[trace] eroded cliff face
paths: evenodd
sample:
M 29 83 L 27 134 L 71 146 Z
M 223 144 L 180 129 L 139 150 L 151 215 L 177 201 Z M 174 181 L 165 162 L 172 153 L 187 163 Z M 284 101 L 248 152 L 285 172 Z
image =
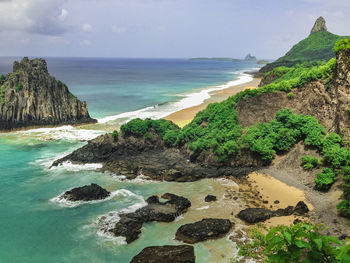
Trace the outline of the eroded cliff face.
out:
M 333 79 L 330 84 L 326 84 L 321 80 L 312 82 L 307 84 L 300 88 L 291 90 L 294 96 L 288 99 L 286 92 L 266 93 L 240 102 L 237 107 L 238 117 L 241 124 L 245 127 L 250 126 L 257 122 L 267 122 L 272 120 L 278 111 L 284 108 L 288 108 L 298 114 L 311 115 L 317 118 L 329 131 L 333 131 L 350 140 L 350 51 L 341 51 L 337 56 L 337 67 Z
M 44 59 L 38 59 L 30 60 L 26 57 L 20 62 L 15 62 L 13 66 L 13 73 L 8 74 L 4 80 L 0 80 L 0 130 L 8 130 L 36 126 L 41 126 L 67 124 L 74 124 L 93 123 L 97 121 L 93 119 L 89 115 L 86 103 L 79 100 L 68 90 L 67 86 L 50 75 L 47 70 L 47 65 Z

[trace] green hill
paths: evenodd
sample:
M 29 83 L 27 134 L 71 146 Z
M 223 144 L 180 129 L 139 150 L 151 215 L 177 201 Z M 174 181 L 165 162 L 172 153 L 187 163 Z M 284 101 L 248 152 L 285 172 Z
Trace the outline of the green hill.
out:
M 327 61 L 335 56 L 333 49 L 336 42 L 340 39 L 345 37 L 333 34 L 327 31 L 325 20 L 321 17 L 317 19 L 317 20 L 309 36 L 292 47 L 293 48 L 289 51 L 282 57 L 278 59 L 274 62 L 268 64 L 261 69 L 260 72 L 265 73 L 277 67 L 284 66 L 290 67 L 296 64 L 312 61 Z

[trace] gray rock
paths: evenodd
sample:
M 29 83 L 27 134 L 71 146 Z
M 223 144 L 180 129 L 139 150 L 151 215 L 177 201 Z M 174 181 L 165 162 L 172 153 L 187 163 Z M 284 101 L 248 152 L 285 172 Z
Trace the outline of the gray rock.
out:
M 66 124 L 73 124 L 94 123 L 97 121 L 90 117 L 87 108 L 86 103 L 79 100 L 70 92 L 65 84 L 57 80 L 48 73 L 46 61 L 42 59 L 36 59 L 30 60 L 26 57 L 20 62 L 14 62 L 13 69 L 13 73 L 7 74 L 5 80 L 1 81 L 0 93 L 0 130 L 8 130 L 34 126 L 48 126 Z
M 325 20 L 322 16 L 318 18 L 315 23 L 312 29 L 310 34 L 311 34 L 322 31 L 327 31 L 326 22 Z

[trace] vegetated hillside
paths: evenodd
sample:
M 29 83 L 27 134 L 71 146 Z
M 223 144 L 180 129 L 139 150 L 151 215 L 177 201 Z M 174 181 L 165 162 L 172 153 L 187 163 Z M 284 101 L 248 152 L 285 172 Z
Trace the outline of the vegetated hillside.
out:
M 333 49 L 336 42 L 341 39 L 346 37 L 336 35 L 328 32 L 325 26 L 320 25 L 323 18 L 322 17 L 317 20 L 311 33 L 307 38 L 294 45 L 291 50 L 286 53 L 283 57 L 281 57 L 274 62 L 270 63 L 263 67 L 260 71 L 261 73 L 265 73 L 277 67 L 284 66 L 289 67 L 301 63 L 309 61 L 327 61 L 335 56 Z
M 30 60 L 26 57 L 20 62 L 14 62 L 13 68 L 13 72 L 0 77 L 0 130 L 8 130 L 33 126 L 57 125 L 62 124 L 72 124 L 93 123 L 97 121 L 91 118 L 88 112 L 86 103 L 79 100 L 71 93 L 63 82 L 57 80 L 48 73 L 46 61 L 42 59 L 36 59 Z

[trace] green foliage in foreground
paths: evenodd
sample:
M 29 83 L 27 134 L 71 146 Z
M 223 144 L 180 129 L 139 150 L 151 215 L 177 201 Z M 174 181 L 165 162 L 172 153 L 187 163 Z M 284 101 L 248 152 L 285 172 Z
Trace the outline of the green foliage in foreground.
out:
M 315 226 L 303 223 L 298 223 L 298 224 L 287 226 L 279 226 L 268 229 L 253 229 L 252 236 L 252 242 L 247 244 L 238 244 L 240 248 L 239 255 L 245 257 L 259 259 L 271 263 L 312 263 L 316 262 L 321 263 L 341 263 L 350 262 L 350 241 L 347 239 L 345 246 L 338 238 L 331 236 L 326 236 L 319 233 L 324 229 L 319 226 Z M 260 230 L 268 231 L 266 235 Z
M 0 77 L 0 85 L 4 84 L 5 80 L 6 82 L 6 77 L 2 74 Z
M 114 130 L 116 131 L 113 131 L 111 135 L 112 135 L 112 138 L 115 143 L 118 139 L 118 131 Z
M 16 86 L 16 90 L 19 91 L 21 91 L 23 89 L 23 85 L 20 81 Z
M 350 50 L 350 39 L 342 39 L 337 41 L 334 47 L 334 52 L 336 52 L 336 53 L 342 50 Z
M 321 160 L 319 158 L 307 155 L 302 157 L 302 164 L 304 169 L 306 170 L 314 168 L 320 165 L 321 164 Z

